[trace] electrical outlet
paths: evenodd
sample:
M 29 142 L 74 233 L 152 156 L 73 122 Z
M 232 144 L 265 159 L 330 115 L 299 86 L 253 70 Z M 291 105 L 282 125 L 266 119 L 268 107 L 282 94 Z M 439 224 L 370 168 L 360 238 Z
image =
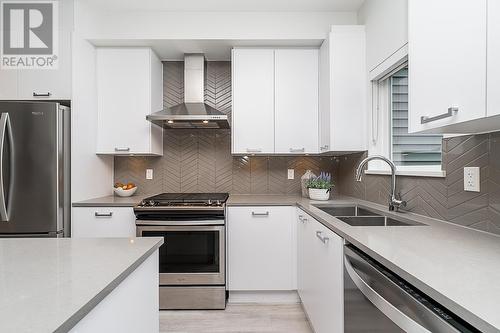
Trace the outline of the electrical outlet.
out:
M 480 192 L 480 168 L 478 167 L 464 167 L 464 190 L 467 191 L 476 192 Z
M 146 169 L 146 179 L 148 180 L 152 180 L 153 178 L 153 169 Z
M 294 169 L 288 169 L 288 180 L 293 180 L 294 178 Z

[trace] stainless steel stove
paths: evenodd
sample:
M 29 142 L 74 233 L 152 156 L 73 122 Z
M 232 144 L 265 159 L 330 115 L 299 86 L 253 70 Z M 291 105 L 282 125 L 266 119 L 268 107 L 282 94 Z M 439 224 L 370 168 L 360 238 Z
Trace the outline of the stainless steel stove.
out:
M 226 303 L 225 270 L 225 219 L 226 213 L 225 204 L 229 196 L 227 193 L 165 193 L 144 199 L 139 205 L 135 207 L 137 236 L 144 237 L 164 237 L 164 243 L 159 250 L 159 259 L 160 309 L 224 309 Z

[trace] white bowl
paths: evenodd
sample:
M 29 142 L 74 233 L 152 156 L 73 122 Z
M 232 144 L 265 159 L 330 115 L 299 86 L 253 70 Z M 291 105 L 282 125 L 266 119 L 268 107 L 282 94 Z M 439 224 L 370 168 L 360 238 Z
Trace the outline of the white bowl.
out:
M 122 197 L 129 197 L 133 195 L 136 191 L 137 190 L 137 186 L 134 187 L 130 189 L 126 190 L 125 190 L 120 187 L 116 188 L 114 188 L 114 193 L 119 196 Z

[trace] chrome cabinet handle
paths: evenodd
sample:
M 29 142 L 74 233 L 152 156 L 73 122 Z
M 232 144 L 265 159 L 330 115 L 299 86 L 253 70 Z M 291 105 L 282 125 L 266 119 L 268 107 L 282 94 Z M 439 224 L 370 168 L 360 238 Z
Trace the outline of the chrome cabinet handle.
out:
M 267 211 L 263 213 L 253 212 L 252 211 L 252 216 L 255 217 L 265 217 L 269 216 L 269 212 Z
M 262 152 L 262 149 L 258 148 L 247 148 L 246 151 L 252 153 L 252 152 L 255 153 Z
M 451 117 L 457 113 L 458 113 L 459 109 L 458 107 L 449 107 L 447 113 L 441 114 L 433 117 L 425 116 L 421 116 L 421 124 L 423 124 L 446 118 Z
M 14 177 L 14 158 L 13 156 L 14 152 L 12 131 L 11 127 L 10 118 L 8 113 L 2 113 L 0 119 L 0 217 L 2 221 L 7 222 L 9 221 L 9 209 L 12 192 Z M 6 134 L 8 135 L 10 159 L 9 174 L 10 181 L 8 193 L 6 195 L 4 188 L 4 179 L 5 177 L 3 169 L 4 151 L 4 146 L 6 139 Z
M 111 217 L 113 216 L 113 212 L 105 213 L 101 213 L 95 212 L 95 217 Z
M 309 220 L 302 215 L 299 215 L 298 218 L 300 222 L 304 223 L 308 221 Z
M 289 151 L 292 152 L 304 152 L 305 150 L 305 148 L 290 148 Z
M 325 244 L 328 243 L 329 239 L 329 237 L 323 236 L 322 235 L 322 231 L 316 231 L 316 236 L 321 242 Z
M 126 152 L 130 151 L 130 148 L 128 147 L 115 147 L 115 151 L 120 152 Z
M 327 150 L 329 147 L 329 145 L 323 145 L 325 146 L 321 146 L 320 149 L 321 150 Z
M 42 93 L 33 92 L 33 97 L 50 97 L 52 94 L 50 92 Z

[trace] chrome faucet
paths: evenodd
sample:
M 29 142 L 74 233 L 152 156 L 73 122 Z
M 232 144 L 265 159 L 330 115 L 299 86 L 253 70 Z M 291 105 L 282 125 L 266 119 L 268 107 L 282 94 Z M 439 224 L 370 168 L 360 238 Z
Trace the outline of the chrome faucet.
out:
M 406 207 L 406 201 L 400 200 L 400 195 L 396 195 L 396 165 L 392 161 L 387 158 L 383 156 L 378 155 L 374 155 L 368 157 L 361 161 L 356 171 L 356 175 L 355 177 L 356 181 L 360 182 L 362 178 L 363 170 L 364 166 L 371 160 L 377 159 L 381 160 L 385 162 L 390 166 L 391 170 L 391 192 L 389 202 L 389 210 L 391 211 L 398 210 L 402 207 Z

